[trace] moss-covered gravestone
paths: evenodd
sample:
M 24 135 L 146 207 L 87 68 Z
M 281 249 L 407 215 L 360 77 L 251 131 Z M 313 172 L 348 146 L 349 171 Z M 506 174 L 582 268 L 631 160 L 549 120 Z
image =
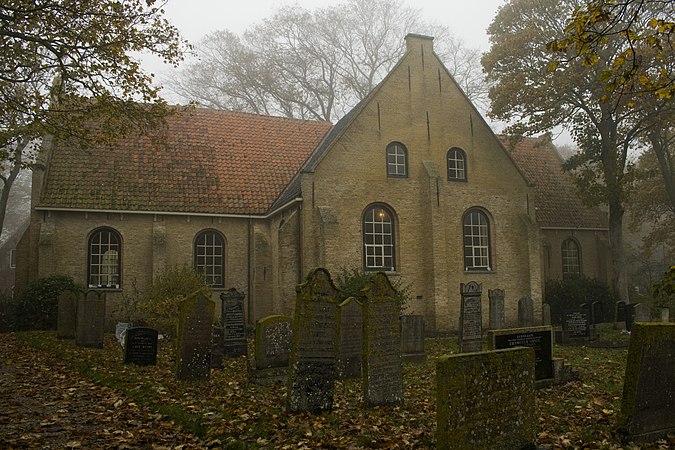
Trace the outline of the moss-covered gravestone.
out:
M 633 323 L 624 382 L 622 405 L 618 424 L 619 430 L 631 440 L 642 441 L 655 440 L 675 431 L 675 323 Z
M 77 303 L 76 336 L 76 345 L 87 347 L 103 348 L 104 342 L 105 315 L 106 309 L 106 301 L 105 294 L 92 290 L 88 290 L 84 296 L 84 298 L 80 298 Z
M 189 296 L 182 304 L 180 310 L 177 345 L 177 356 L 176 379 L 189 381 L 202 380 L 208 380 L 210 376 L 211 361 L 212 331 L 215 304 L 205 291 L 197 291 Z
M 534 351 L 529 347 L 445 356 L 440 357 L 437 363 L 437 417 L 436 448 L 461 450 L 488 449 L 513 449 L 534 448 L 536 419 L 534 381 Z
M 363 366 L 362 370 L 364 398 L 365 403 L 370 406 L 401 404 L 403 400 L 403 385 L 402 366 L 400 350 L 400 326 L 399 322 L 400 306 L 396 297 L 396 293 L 388 279 L 385 273 L 380 272 L 371 276 L 365 289 L 366 299 L 364 306 L 363 333 Z
M 293 334 L 293 319 L 287 316 L 277 315 L 271 315 L 258 320 L 256 324 L 254 346 L 254 358 L 249 366 L 249 375 L 252 382 L 265 385 L 276 383 L 282 383 L 287 381 L 287 372 L 290 356 Z
M 77 310 L 78 298 L 80 293 L 69 290 L 64 290 L 60 295 L 58 301 L 57 326 L 57 338 L 64 339 L 72 339 L 76 337 Z
M 363 305 L 356 298 L 351 297 L 343 301 L 339 306 L 340 329 L 339 338 L 339 346 L 337 368 L 339 378 L 345 379 L 361 377 L 362 356 L 363 344 Z
M 293 340 L 289 369 L 287 405 L 289 410 L 293 412 L 305 411 L 315 413 L 332 410 L 338 343 L 338 292 L 326 270 L 319 268 L 309 274 L 305 283 L 297 287 Z
M 473 281 L 466 284 L 462 283 L 460 285 L 461 302 L 459 334 L 459 342 L 460 352 L 477 352 L 482 350 L 482 301 L 481 297 L 482 293 L 482 285 Z

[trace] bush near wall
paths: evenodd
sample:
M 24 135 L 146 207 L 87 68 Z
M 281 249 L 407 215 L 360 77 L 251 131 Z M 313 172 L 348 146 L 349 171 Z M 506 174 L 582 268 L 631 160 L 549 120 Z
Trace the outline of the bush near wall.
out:
M 64 290 L 83 291 L 82 287 L 77 285 L 71 277 L 64 275 L 55 275 L 34 280 L 15 298 L 14 306 L 13 329 L 18 330 L 47 330 L 56 329 L 57 325 L 58 301 L 59 296 Z
M 587 303 L 591 304 L 596 301 L 600 301 L 602 308 L 602 322 L 613 322 L 614 308 L 619 298 L 611 292 L 611 290 L 607 285 L 596 279 L 592 278 L 579 277 L 570 279 L 560 280 L 547 280 L 545 287 L 545 297 L 544 302 L 550 304 L 552 323 L 555 325 L 561 325 L 564 311 L 568 310 L 579 309 L 582 304 Z

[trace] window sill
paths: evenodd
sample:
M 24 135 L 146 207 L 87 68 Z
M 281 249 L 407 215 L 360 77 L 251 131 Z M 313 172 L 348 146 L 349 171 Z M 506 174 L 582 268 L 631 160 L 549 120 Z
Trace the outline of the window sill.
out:
M 489 274 L 495 274 L 498 272 L 495 270 L 465 270 L 464 273 L 465 275 L 472 274 L 480 274 L 484 275 Z

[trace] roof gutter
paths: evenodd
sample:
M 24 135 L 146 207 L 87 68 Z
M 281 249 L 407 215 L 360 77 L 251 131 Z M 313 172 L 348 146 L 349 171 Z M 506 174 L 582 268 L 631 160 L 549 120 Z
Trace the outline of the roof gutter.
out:
M 583 231 L 607 231 L 609 230 L 608 226 L 607 228 L 595 228 L 573 227 L 547 227 L 541 226 L 540 229 L 545 230 L 562 230 Z

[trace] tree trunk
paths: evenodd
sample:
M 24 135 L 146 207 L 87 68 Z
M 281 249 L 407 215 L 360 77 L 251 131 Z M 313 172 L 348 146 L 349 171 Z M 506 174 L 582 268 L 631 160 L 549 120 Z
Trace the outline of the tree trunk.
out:
M 3 183 L 2 190 L 0 193 L 0 238 L 4 230 L 4 224 L 10 192 L 14 182 L 22 168 L 23 158 L 22 158 L 24 150 L 30 141 L 27 139 L 22 139 L 17 145 L 13 152 L 13 156 L 10 162 L 11 165 L 9 173 L 6 177 L 1 175 L 0 176 Z
M 661 134 L 668 131 L 660 128 L 651 130 L 648 134 L 649 139 L 652 145 L 652 148 L 657 158 L 661 174 L 664 180 L 667 195 L 670 202 L 671 209 L 675 214 L 675 167 L 673 167 L 673 161 L 671 158 L 666 137 Z

